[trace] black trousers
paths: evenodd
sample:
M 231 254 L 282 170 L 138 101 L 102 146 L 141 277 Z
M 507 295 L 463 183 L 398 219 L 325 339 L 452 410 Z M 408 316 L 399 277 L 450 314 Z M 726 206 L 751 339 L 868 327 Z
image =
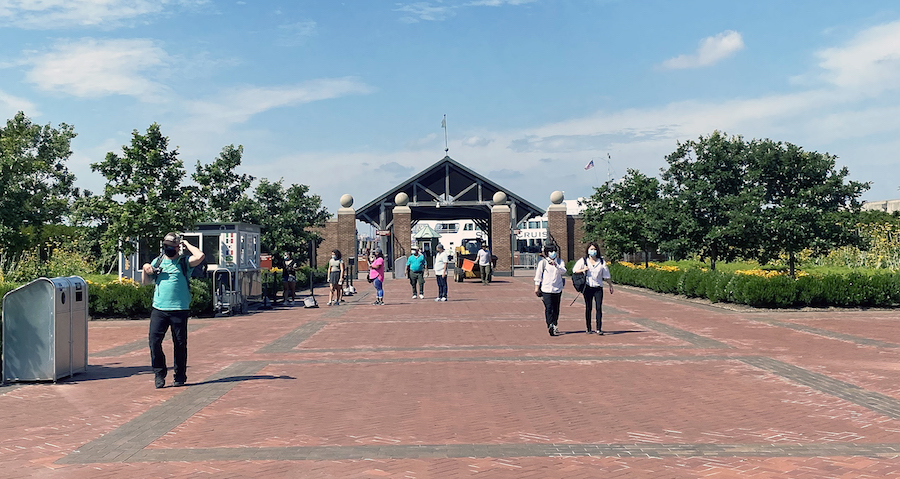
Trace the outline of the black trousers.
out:
M 189 310 L 173 311 L 163 311 L 154 308 L 151 313 L 149 335 L 149 342 L 152 367 L 157 378 L 165 378 L 167 374 L 166 358 L 162 346 L 167 330 L 171 328 L 174 347 L 174 382 L 186 382 L 187 354 L 187 327 Z
M 560 311 L 561 293 L 549 293 L 543 292 L 541 298 L 545 308 L 545 319 L 548 328 L 553 325 L 557 325 Z
M 586 285 L 582 293 L 585 301 L 585 318 L 587 330 L 591 330 L 591 314 L 594 303 L 596 303 L 596 331 L 602 331 L 602 314 L 603 292 L 602 286 L 594 288 Z

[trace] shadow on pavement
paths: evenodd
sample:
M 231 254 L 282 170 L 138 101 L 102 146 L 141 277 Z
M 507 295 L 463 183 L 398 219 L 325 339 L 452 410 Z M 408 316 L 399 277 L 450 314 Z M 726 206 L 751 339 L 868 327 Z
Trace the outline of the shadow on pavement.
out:
M 632 333 L 644 333 L 647 331 L 641 330 L 625 330 L 611 331 L 603 330 L 605 336 Z M 560 331 L 558 335 L 577 334 L 585 334 L 587 330 L 578 330 L 574 331 Z
M 193 383 L 186 383 L 186 386 L 196 386 L 206 384 L 208 384 L 238 382 L 253 380 L 263 380 L 286 379 L 294 380 L 297 378 L 290 376 L 257 375 L 248 375 L 244 376 L 233 376 L 212 380 Z

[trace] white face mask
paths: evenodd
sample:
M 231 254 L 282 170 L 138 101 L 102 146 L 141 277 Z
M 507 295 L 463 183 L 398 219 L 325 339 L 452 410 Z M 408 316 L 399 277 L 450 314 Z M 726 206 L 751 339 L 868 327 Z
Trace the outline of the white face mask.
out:
M 556 259 L 557 255 L 557 252 L 553 251 L 549 253 L 549 258 L 552 259 Z
M 591 257 L 593 257 L 597 256 L 597 250 L 595 249 L 590 249 L 588 252 Z
M 336 260 L 337 259 L 336 255 L 333 255 L 331 256 L 332 260 Z

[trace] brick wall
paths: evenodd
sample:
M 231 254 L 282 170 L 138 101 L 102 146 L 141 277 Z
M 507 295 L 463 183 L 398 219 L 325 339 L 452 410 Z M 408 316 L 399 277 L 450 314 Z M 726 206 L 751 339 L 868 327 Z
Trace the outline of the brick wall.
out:
M 498 257 L 495 270 L 499 275 L 510 275 L 512 270 L 511 265 L 510 250 L 511 252 L 510 207 L 505 206 L 494 206 L 491 211 L 491 233 L 490 248 L 493 255 Z
M 561 257 L 566 260 L 571 258 L 568 235 L 569 228 L 566 209 L 565 205 L 552 205 L 547 209 L 548 225 L 548 240 L 554 241 L 561 250 Z
M 394 252 L 394 259 L 401 256 L 408 255 L 411 244 L 411 211 L 409 207 L 403 206 L 398 206 L 393 208 L 393 230 Z

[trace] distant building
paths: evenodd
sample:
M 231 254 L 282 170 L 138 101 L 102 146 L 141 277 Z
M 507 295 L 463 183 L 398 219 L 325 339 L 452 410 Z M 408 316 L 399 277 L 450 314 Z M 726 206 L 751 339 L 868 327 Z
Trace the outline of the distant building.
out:
M 875 201 L 865 202 L 861 205 L 863 210 L 874 210 L 883 211 L 889 213 L 900 211 L 900 199 L 895 199 L 893 200 L 889 200 Z
M 481 226 L 471 219 L 458 219 L 460 220 L 420 221 L 420 225 L 428 225 L 441 235 L 440 242 L 452 250 L 459 246 L 474 243 L 478 243 L 489 236 L 483 232 Z M 546 214 L 539 217 L 528 218 L 520 222 L 516 228 L 516 241 L 515 250 L 519 252 L 539 252 L 548 237 L 547 229 L 548 221 Z M 582 213 L 586 207 L 578 205 L 580 199 L 574 200 L 564 200 L 569 215 L 577 215 Z M 416 234 L 417 228 L 413 228 L 412 237 Z

